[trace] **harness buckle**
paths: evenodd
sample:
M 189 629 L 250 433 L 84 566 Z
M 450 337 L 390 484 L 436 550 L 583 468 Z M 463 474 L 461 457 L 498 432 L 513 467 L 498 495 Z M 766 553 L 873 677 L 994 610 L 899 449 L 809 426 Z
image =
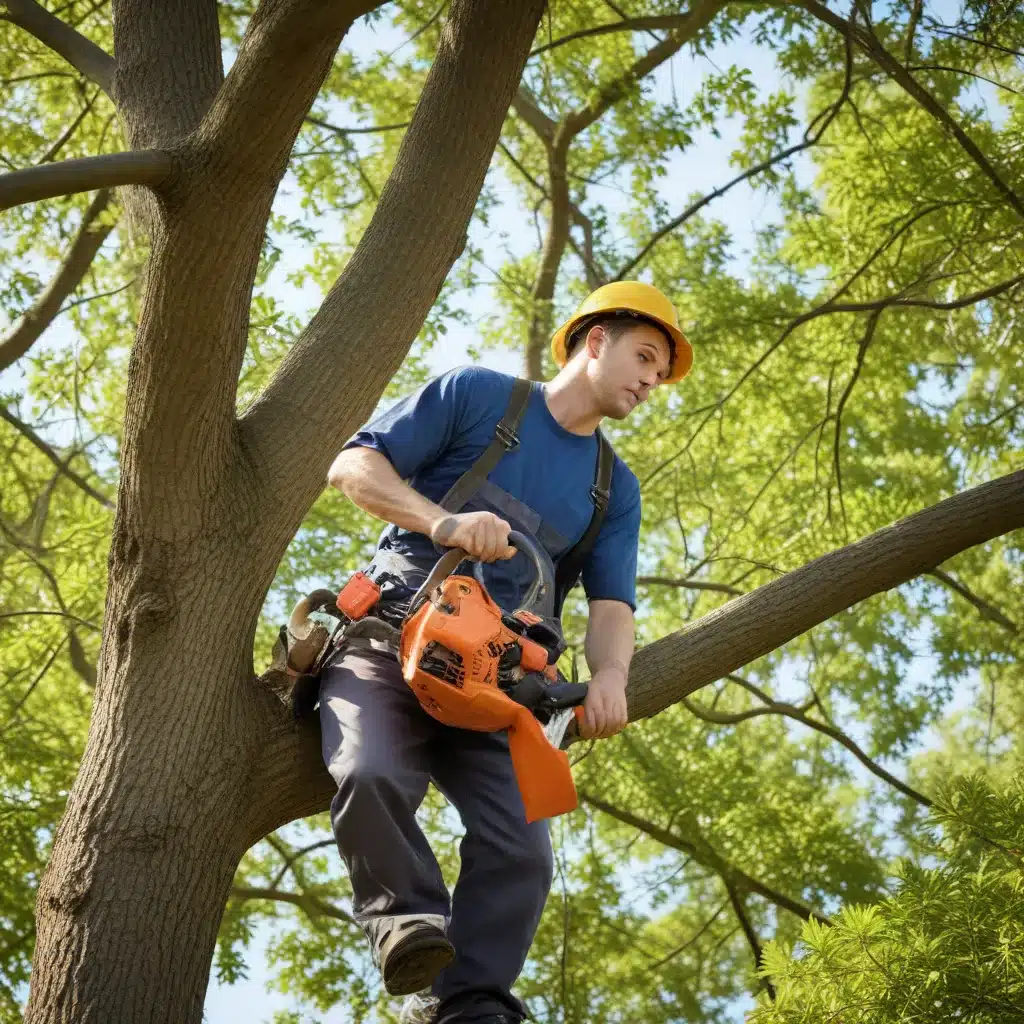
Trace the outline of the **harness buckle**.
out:
M 602 512 L 607 510 L 610 498 L 610 491 L 599 489 L 596 485 L 592 485 L 589 492 L 592 503 Z
M 503 421 L 498 423 L 495 432 L 496 436 L 502 443 L 507 451 L 511 450 L 519 446 L 520 441 L 514 430 Z

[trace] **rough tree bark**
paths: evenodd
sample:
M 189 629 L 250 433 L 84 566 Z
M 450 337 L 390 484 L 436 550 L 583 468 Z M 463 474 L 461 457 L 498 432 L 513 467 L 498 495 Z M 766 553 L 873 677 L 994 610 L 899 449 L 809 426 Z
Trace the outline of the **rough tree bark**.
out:
M 368 235 L 267 395 L 240 424 L 234 416 L 235 383 L 245 348 L 250 294 L 270 207 L 295 137 L 349 24 L 375 3 L 263 0 L 226 79 L 219 84 L 219 47 L 211 44 L 213 0 L 150 5 L 124 0 L 114 8 L 117 37 L 115 96 L 132 97 L 125 115 L 135 145 L 167 147 L 174 171 L 155 192 L 150 224 L 152 251 L 128 379 L 123 455 L 99 675 L 87 747 L 38 897 L 36 950 L 27 1018 L 29 1022 L 199 1021 L 219 922 L 238 859 L 267 830 L 258 770 L 269 722 L 252 675 L 252 638 L 263 599 L 284 549 L 322 480 L 335 442 L 362 420 L 409 347 L 456 255 L 539 19 L 543 0 L 509 6 L 500 0 L 456 0 L 420 105 Z M 322 411 L 323 438 L 288 428 L 300 396 Z M 353 344 L 350 324 L 374 325 L 368 336 Z M 307 467 L 295 451 L 317 452 Z M 405 256 L 391 256 L 400 237 Z

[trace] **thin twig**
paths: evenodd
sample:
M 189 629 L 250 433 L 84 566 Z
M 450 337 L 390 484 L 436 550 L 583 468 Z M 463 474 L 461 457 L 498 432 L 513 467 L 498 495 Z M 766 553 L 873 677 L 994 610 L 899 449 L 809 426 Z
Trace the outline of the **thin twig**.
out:
M 13 727 L 16 716 L 32 694 L 37 686 L 45 676 L 68 640 L 68 635 L 65 635 L 53 650 L 42 668 L 21 698 L 12 709 L 7 725 L 0 732 L 0 736 L 4 735 Z
M 6 421 L 27 439 L 51 461 L 66 476 L 87 494 L 106 508 L 112 510 L 116 507 L 112 501 L 93 487 L 82 477 L 68 466 L 64 462 L 56 451 L 35 432 L 32 427 L 22 421 L 0 403 L 0 418 Z
M 18 617 L 45 616 L 55 616 L 71 620 L 77 624 L 97 632 L 102 632 L 101 627 L 95 623 L 63 611 L 35 609 L 0 613 L 0 620 Z
M 735 885 L 727 881 L 725 883 L 730 902 L 753 955 L 755 966 L 755 971 L 759 971 L 762 965 L 763 949 L 745 907 L 742 895 Z M 769 978 L 763 976 L 758 979 L 760 984 L 765 990 L 774 1003 L 776 996 L 776 991 Z
M 859 343 L 854 369 L 845 389 L 838 402 L 835 415 L 834 452 L 834 463 L 837 492 L 845 539 L 848 539 L 846 513 L 842 486 L 841 465 L 841 441 L 843 412 L 862 371 L 866 354 L 872 342 L 882 310 L 876 310 L 870 316 L 864 333 Z M 831 520 L 831 488 L 828 492 L 828 512 Z

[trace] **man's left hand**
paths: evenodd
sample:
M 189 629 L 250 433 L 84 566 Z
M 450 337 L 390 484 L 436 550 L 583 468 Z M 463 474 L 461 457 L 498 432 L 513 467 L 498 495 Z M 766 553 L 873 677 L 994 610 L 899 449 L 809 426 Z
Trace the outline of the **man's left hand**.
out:
M 627 678 L 625 672 L 616 667 L 596 672 L 589 682 L 588 694 L 583 706 L 584 716 L 579 725 L 580 736 L 585 739 L 610 737 L 621 731 L 628 722 L 628 711 L 625 693 Z

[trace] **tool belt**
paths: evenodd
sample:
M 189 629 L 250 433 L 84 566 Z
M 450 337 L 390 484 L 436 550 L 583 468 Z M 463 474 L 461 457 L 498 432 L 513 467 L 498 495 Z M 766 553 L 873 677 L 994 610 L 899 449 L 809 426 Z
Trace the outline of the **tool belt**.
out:
M 361 571 L 353 575 L 339 594 L 322 588 L 298 601 L 287 623 L 280 628 L 271 666 L 293 678 L 291 694 L 293 715 L 297 721 L 312 715 L 316 708 L 322 673 L 330 661 L 344 650 L 371 648 L 400 657 L 402 628 L 412 608 L 422 605 L 426 595 L 464 559 L 465 552 L 446 553 L 419 591 L 404 601 L 393 593 L 382 600 L 382 586 Z M 503 625 L 523 638 L 519 646 L 529 651 L 523 664 L 535 669 L 554 665 L 567 647 L 558 620 L 522 609 L 513 614 L 500 617 Z M 537 680 L 526 677 L 508 691 L 513 698 L 544 719 L 547 713 L 559 709 L 546 706 L 558 691 L 538 687 Z M 566 682 L 552 671 L 548 673 L 552 682 Z M 579 697 L 583 691 L 572 689 L 572 695 Z M 519 543 L 525 547 L 528 541 L 522 537 Z
M 527 535 L 512 530 L 507 541 L 532 560 L 536 574 L 520 606 L 513 612 L 504 611 L 491 597 L 484 582 L 481 563 L 476 560 L 472 576 L 455 572 L 468 554 L 456 548 L 444 553 L 406 607 L 399 628 L 380 616 L 381 586 L 362 572 L 353 575 L 329 609 L 330 592 L 319 592 L 301 601 L 285 629 L 296 657 L 286 670 L 296 674 L 294 713 L 300 717 L 312 710 L 318 695 L 320 671 L 336 651 L 364 642 L 395 646 L 403 678 L 426 714 L 445 725 L 479 732 L 507 731 L 512 764 L 528 822 L 556 816 L 577 807 L 577 796 L 564 746 L 570 726 L 578 719 L 589 687 L 563 679 L 556 664 L 566 647 L 558 620 L 543 613 L 550 604 L 554 581 L 550 561 Z M 330 615 L 336 624 L 332 629 L 311 617 L 315 613 Z

